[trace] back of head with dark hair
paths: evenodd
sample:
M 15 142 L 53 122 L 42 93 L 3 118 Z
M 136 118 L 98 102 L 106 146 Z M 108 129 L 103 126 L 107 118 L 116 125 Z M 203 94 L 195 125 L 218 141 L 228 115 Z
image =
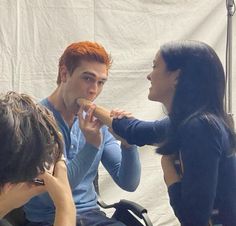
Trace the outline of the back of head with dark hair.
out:
M 227 115 L 224 109 L 224 104 L 225 86 L 226 86 L 224 70 L 221 61 L 213 49 L 208 45 L 202 42 L 196 41 L 174 41 L 163 45 L 160 49 L 160 53 L 166 64 L 168 71 L 174 71 L 179 69 L 180 73 L 176 87 L 174 98 L 172 104 L 171 111 L 169 112 L 169 116 L 172 123 L 172 137 L 176 131 L 180 124 L 195 115 L 200 114 L 212 114 L 222 119 L 232 135 L 232 138 L 234 132 L 227 118 Z
M 28 181 L 32 181 L 38 174 L 43 172 L 62 155 L 63 148 L 62 137 L 58 129 L 55 121 L 51 113 L 41 105 L 35 104 L 29 96 L 24 94 L 18 94 L 14 92 L 10 92 L 5 95 L 0 95 L 0 173 L 0 187 L 9 182 L 14 183 Z
M 70 44 L 65 50 L 61 57 L 60 56 L 59 65 L 59 69 L 58 73 L 57 84 L 61 84 L 60 75 L 60 68 L 65 65 L 70 74 L 72 74 L 75 69 L 79 66 L 81 61 L 83 60 L 88 61 L 93 61 L 101 63 L 106 65 L 108 71 L 112 63 L 111 57 L 108 54 L 103 46 L 95 42 L 83 41 L 84 42 L 79 42 Z

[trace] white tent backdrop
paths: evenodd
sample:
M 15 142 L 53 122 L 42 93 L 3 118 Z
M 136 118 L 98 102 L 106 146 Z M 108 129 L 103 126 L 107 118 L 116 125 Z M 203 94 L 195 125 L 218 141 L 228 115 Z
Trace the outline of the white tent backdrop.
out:
M 47 96 L 56 87 L 57 68 L 58 60 L 65 47 L 72 42 L 84 40 L 96 41 L 104 45 L 111 54 L 114 62 L 109 75 L 109 80 L 97 102 L 109 108 L 119 107 L 133 112 L 135 116 L 145 119 L 155 119 L 164 114 L 161 105 L 147 100 L 149 83 L 146 79 L 146 75 L 151 71 L 152 61 L 160 45 L 166 41 L 180 39 L 195 39 L 204 41 L 212 46 L 220 56 L 224 64 L 225 62 L 226 18 L 226 1 L 222 0 L 96 0 L 0 0 L 0 76 L 1 92 L 12 90 L 29 93 L 39 99 Z M 140 150 L 142 165 L 142 175 L 141 184 L 135 193 L 124 192 L 111 182 L 109 177 L 102 167 L 100 174 L 101 191 L 105 201 L 110 202 L 116 201 L 121 198 L 127 198 L 138 202 L 147 208 L 154 225 L 179 225 L 169 205 L 160 165 L 160 157 L 154 153 L 154 147 L 145 147 Z M 235 56 L 236 44 L 236 33 L 234 29 L 233 53 Z M 236 103 L 235 96 L 235 90 L 233 90 L 233 112 L 235 112 Z M 233 64 L 233 77 L 235 77 L 236 64 Z

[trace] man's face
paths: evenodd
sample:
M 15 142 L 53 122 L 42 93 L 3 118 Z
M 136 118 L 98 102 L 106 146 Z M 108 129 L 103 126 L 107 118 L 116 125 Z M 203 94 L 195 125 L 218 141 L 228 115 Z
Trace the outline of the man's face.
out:
M 66 68 L 62 69 L 61 74 L 61 83 L 63 95 L 63 99 L 67 109 L 72 112 L 77 113 L 78 109 L 78 105 L 76 102 L 77 98 L 84 98 L 89 100 L 94 101 L 96 97 L 100 94 L 106 81 L 108 77 L 106 65 L 95 61 L 81 61 L 80 65 L 70 75 Z

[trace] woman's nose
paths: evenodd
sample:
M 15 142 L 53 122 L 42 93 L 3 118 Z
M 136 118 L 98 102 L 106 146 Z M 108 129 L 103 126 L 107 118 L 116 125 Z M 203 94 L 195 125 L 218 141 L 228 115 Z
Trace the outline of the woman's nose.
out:
M 147 75 L 147 78 L 150 82 L 151 78 L 151 73 L 150 73 Z

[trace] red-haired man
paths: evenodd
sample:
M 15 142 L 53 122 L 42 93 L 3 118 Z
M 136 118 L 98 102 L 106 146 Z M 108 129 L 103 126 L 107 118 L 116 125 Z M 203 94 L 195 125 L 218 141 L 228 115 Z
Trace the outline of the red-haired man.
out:
M 111 134 L 106 126 L 102 126 L 100 122 L 93 118 L 94 107 L 92 106 L 85 115 L 83 111 L 83 107 L 79 107 L 77 103 L 77 99 L 83 97 L 93 102 L 100 93 L 108 78 L 108 72 L 111 65 L 111 60 L 104 47 L 96 43 L 86 41 L 71 44 L 66 49 L 60 59 L 57 83 L 57 87 L 53 93 L 47 98 L 42 100 L 42 104 L 52 111 L 64 137 L 65 147 L 65 155 L 67 159 L 68 176 L 73 194 L 74 201 L 77 208 L 77 225 L 89 226 L 98 225 L 103 225 L 124 226 L 122 223 L 106 217 L 97 205 L 97 196 L 93 184 L 94 179 L 97 174 L 99 163 L 101 162 L 118 185 L 122 188 L 128 191 L 134 191 L 138 186 L 140 179 L 140 162 L 136 146 L 121 147 L 117 141 Z M 54 218 L 54 209 L 53 204 L 47 195 L 41 195 L 31 200 L 25 207 L 26 216 L 29 221 L 28 226 L 51 226 Z

